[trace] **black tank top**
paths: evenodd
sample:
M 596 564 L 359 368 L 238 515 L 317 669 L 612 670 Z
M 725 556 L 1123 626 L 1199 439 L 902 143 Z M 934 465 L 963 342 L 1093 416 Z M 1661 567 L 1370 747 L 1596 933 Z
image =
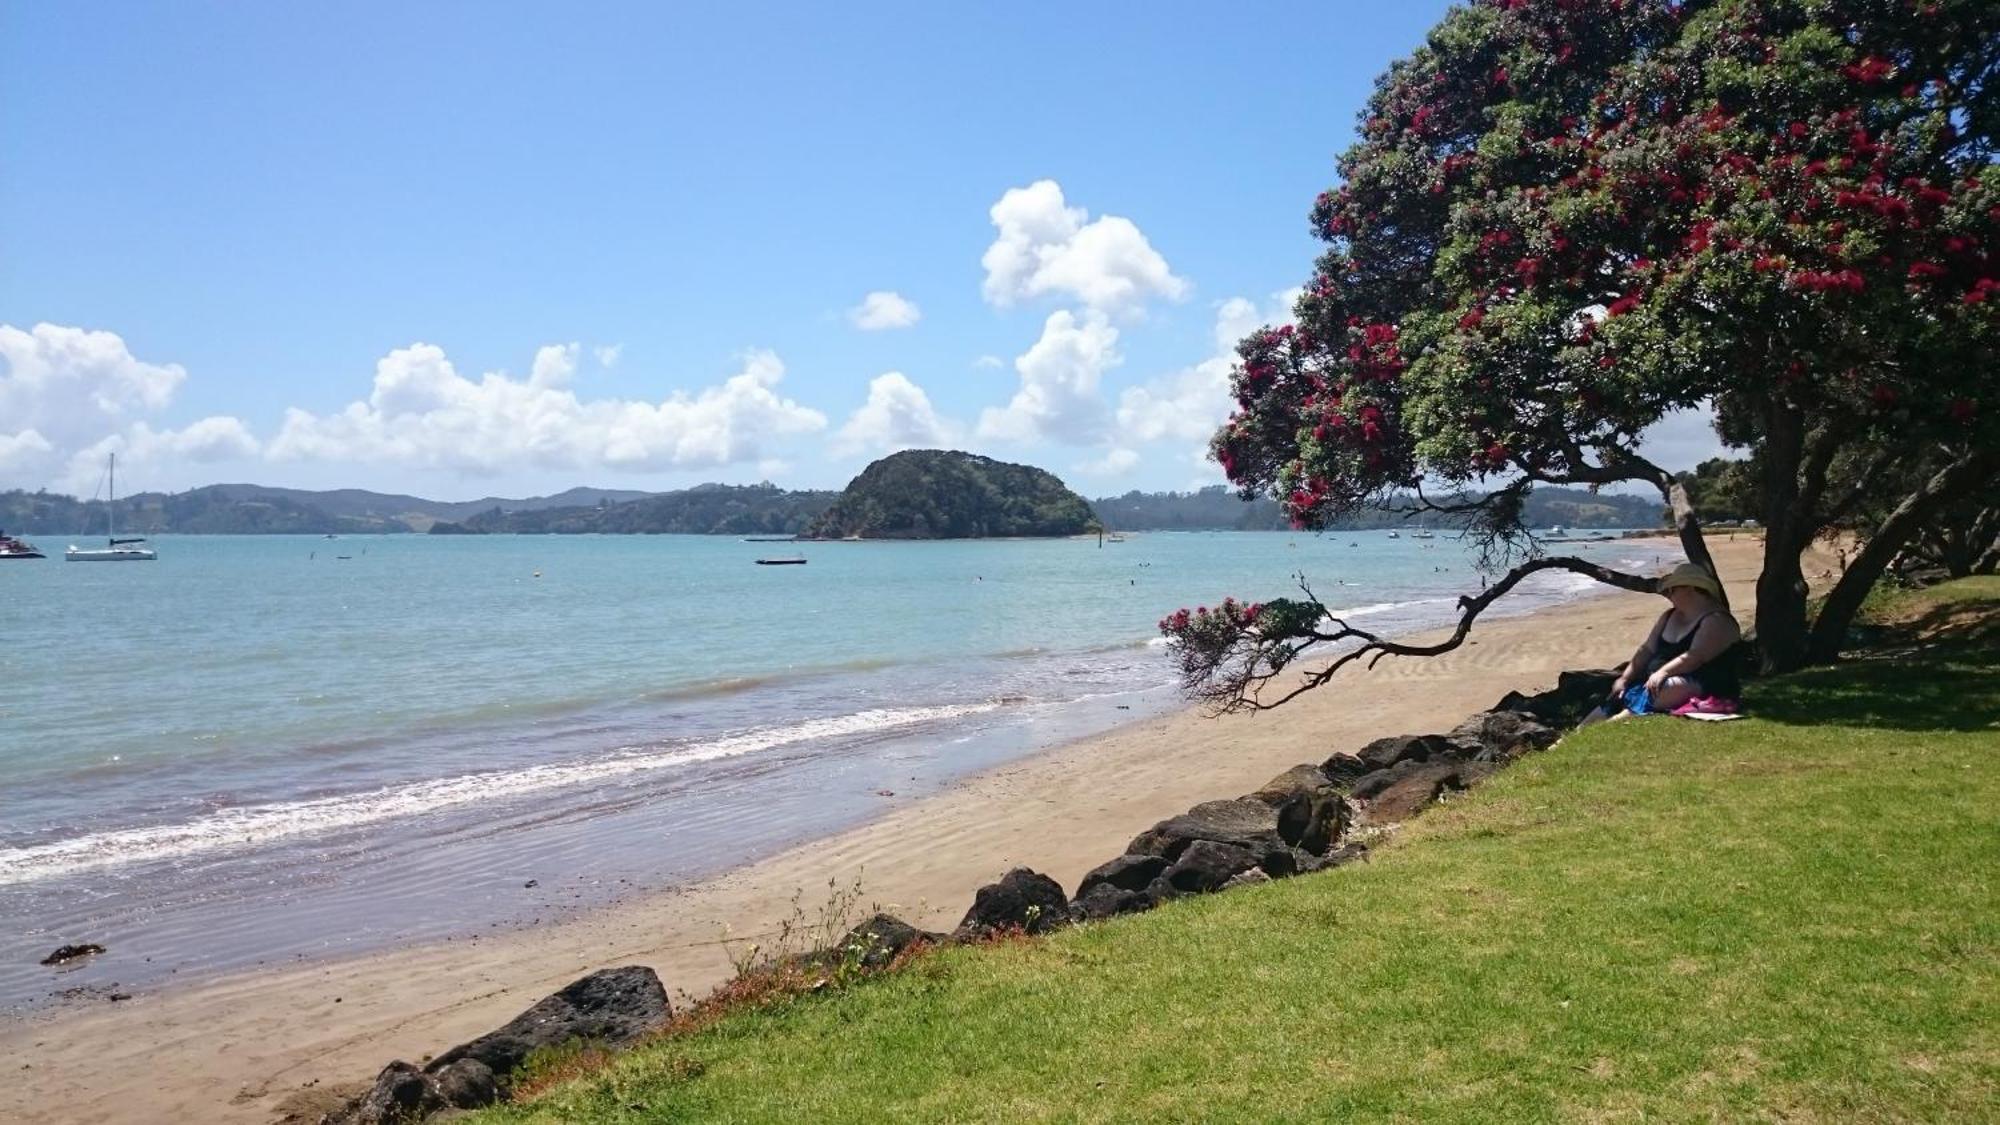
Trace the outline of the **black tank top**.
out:
M 1733 698 L 1740 697 L 1741 687 L 1738 666 L 1738 646 L 1733 645 L 1689 674 L 1710 695 Z M 1687 653 L 1702 624 L 1710 617 L 1726 611 L 1715 610 L 1701 616 L 1678 641 L 1669 641 L 1665 635 L 1667 615 L 1663 615 L 1658 653 L 1658 667 Z

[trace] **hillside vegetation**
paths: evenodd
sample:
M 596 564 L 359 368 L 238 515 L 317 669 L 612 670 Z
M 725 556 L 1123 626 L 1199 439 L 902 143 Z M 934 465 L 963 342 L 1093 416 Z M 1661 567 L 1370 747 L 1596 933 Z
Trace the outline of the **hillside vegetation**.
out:
M 879 459 L 856 476 L 833 504 L 807 527 L 808 536 L 916 539 L 1067 536 L 1084 533 L 1095 521 L 1089 503 L 1046 470 L 958 451 L 908 450 Z
M 478 1118 L 486 1122 L 853 1120 L 1555 1121 L 1608 1120 L 1988 1121 L 2000 1092 L 2000 848 L 2000 652 L 1964 628 L 1971 612 L 1991 622 L 2000 592 L 1988 585 L 1897 604 L 1927 647 L 1753 684 L 1749 719 L 1712 725 L 1658 718 L 1585 729 L 1416 820 L 1376 848 L 1372 862 L 1217 895 L 1028 942 L 938 950 L 889 975 L 759 1006 L 636 1050 L 600 1071 Z M 1939 642 L 1940 622 L 1972 640 Z

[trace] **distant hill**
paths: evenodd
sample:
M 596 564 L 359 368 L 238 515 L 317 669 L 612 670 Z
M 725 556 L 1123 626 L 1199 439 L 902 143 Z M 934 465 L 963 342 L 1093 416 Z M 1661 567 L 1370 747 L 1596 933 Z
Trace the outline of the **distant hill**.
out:
M 1246 502 L 1225 486 L 1217 485 L 1190 492 L 1143 493 L 1135 491 L 1094 501 L 1092 507 L 1107 528 L 1122 530 L 1282 530 L 1290 525 L 1278 503 L 1262 496 Z M 1531 490 L 1525 503 L 1526 522 L 1532 527 L 1626 528 L 1659 526 L 1662 521 L 1662 504 L 1655 498 L 1614 494 L 1594 494 L 1582 489 L 1538 488 Z M 1410 516 L 1369 511 L 1336 523 L 1337 530 L 1398 528 L 1419 522 Z M 1421 522 L 1442 530 L 1459 526 L 1465 521 L 1432 516 Z
M 1048 471 L 959 451 L 909 450 L 887 456 L 867 466 L 807 529 L 807 536 L 918 539 L 1067 536 L 1084 533 L 1095 521 L 1089 504 Z
M 517 512 L 631 501 L 662 494 L 638 491 L 576 488 L 551 496 L 510 499 L 488 497 L 477 501 L 443 501 L 354 489 L 315 491 L 246 484 L 218 484 L 173 494 L 145 492 L 118 499 L 117 526 L 140 534 L 379 533 L 423 532 L 439 521 L 464 519 L 497 508 Z M 0 491 L 0 527 L 26 534 L 79 535 L 104 526 L 103 504 L 52 492 Z
M 832 504 L 839 493 L 828 491 L 786 491 L 766 483 L 752 486 L 705 485 L 677 492 L 644 495 L 626 502 L 507 511 L 499 504 L 460 521 L 441 521 L 429 529 L 432 534 L 545 533 L 797 535 Z

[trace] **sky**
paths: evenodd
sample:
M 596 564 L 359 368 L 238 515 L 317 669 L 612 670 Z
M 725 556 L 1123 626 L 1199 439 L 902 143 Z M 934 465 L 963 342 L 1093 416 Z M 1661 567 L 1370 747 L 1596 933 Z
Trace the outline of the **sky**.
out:
M 1318 249 L 1305 222 L 1378 72 L 1417 45 L 1447 4 L 865 5 L 36 3 L 0 0 L 0 485 L 91 494 L 115 450 L 122 493 L 238 480 L 309 488 L 362 487 L 449 499 L 543 494 L 576 485 L 664 490 L 709 481 L 833 488 L 895 448 L 947 446 L 1045 466 L 1088 495 L 1221 484 L 1205 440 L 1227 413 L 1230 349 L 1248 329 L 1282 320 Z M 1717 451 L 1700 417 L 1665 422 L 1650 451 L 1676 469 Z

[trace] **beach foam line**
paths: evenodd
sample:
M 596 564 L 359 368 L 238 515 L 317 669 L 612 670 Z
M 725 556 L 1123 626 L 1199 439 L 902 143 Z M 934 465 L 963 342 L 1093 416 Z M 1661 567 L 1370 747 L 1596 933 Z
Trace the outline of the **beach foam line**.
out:
M 437 779 L 330 797 L 232 808 L 182 823 L 111 830 L 43 844 L 0 850 L 0 886 L 37 881 L 86 870 L 263 845 L 282 840 L 479 803 L 731 757 L 813 740 L 876 733 L 998 710 L 1000 702 L 870 710 L 733 734 L 701 743 L 650 752 L 633 748 L 609 758 Z

